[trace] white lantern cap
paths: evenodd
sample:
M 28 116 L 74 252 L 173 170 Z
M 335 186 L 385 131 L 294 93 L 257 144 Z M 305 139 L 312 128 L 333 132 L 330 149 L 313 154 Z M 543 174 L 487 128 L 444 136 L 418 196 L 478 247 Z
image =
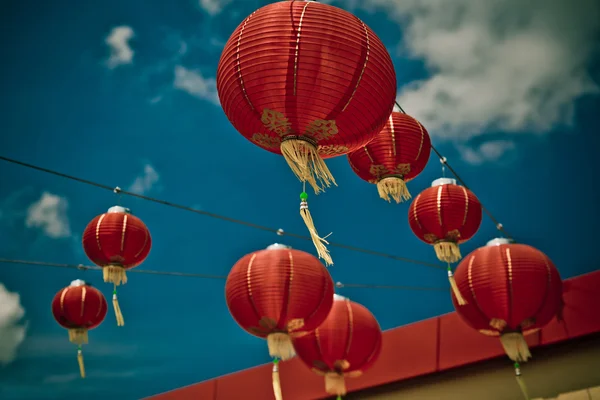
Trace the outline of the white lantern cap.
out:
M 486 246 L 497 246 L 505 244 L 510 244 L 515 242 L 511 240 L 506 238 L 496 238 L 491 240 L 486 243 Z
M 291 246 L 288 246 L 283 244 L 277 243 L 275 243 L 270 245 L 265 249 L 269 250 L 286 249 L 291 249 Z
M 86 282 L 82 280 L 78 279 L 75 280 L 70 283 L 70 287 L 86 286 Z
M 346 297 L 336 294 L 333 295 L 334 301 L 342 301 L 347 299 Z
M 124 213 L 131 214 L 131 213 L 130 209 L 120 206 L 113 206 L 108 209 L 107 213 Z
M 433 187 L 450 184 L 455 185 L 457 185 L 457 183 L 456 179 L 450 178 L 438 178 L 432 182 L 431 187 Z

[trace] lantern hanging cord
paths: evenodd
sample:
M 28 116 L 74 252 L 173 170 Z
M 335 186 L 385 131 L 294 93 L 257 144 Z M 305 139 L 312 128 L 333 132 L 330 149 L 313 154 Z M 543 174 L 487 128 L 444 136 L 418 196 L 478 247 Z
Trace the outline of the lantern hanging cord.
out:
M 436 155 L 439 159 L 442 164 L 442 169 L 445 174 L 445 167 L 451 172 L 459 183 L 465 188 L 470 190 L 466 183 L 452 167 L 448 162 L 446 158 L 438 151 L 432 143 L 431 148 Z M 507 239 L 513 240 L 513 238 L 504 228 L 503 224 L 499 222 L 489 210 L 481 203 L 482 210 L 494 224 L 497 230 L 501 232 Z M 395 101 L 395 104 L 402 113 L 407 114 L 397 101 Z
M 55 267 L 56 268 L 76 269 L 81 271 L 94 270 L 100 271 L 102 267 L 70 264 L 23 260 L 0 258 L 0 264 L 7 264 L 33 266 Z M 432 291 L 447 292 L 448 288 L 436 287 L 425 287 L 409 286 L 354 284 L 344 284 L 338 281 L 335 287 L 342 288 L 354 288 L 377 289 L 399 290 L 418 291 Z M 211 275 L 205 274 L 147 270 L 135 269 L 128 270 L 128 273 L 136 273 L 156 275 L 187 277 L 216 280 L 226 280 L 228 276 Z
M 307 241 L 312 241 L 311 237 L 288 232 L 229 217 L 222 215 L 193 208 L 163 200 L 123 190 L 118 187 L 113 187 L 92 181 L 45 168 L 6 157 L 0 155 L 0 160 L 64 178 L 113 192 L 120 195 L 125 195 L 141 199 L 174 208 L 202 215 L 261 230 L 278 234 L 280 236 L 286 236 Z M 327 246 L 330 246 L 371 255 L 424 266 L 437 269 L 445 270 L 446 268 L 438 264 L 398 256 L 390 254 L 335 242 L 329 242 Z

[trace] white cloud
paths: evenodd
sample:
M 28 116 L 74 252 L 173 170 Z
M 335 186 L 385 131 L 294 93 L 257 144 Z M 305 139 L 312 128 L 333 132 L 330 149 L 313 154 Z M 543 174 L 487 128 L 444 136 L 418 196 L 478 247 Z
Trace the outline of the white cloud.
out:
M 222 10 L 227 4 L 231 3 L 232 0 L 199 0 L 199 4 L 201 8 L 205 10 L 209 15 L 213 16 L 219 14 Z
M 25 222 L 26 226 L 30 228 L 39 228 L 48 236 L 52 238 L 63 238 L 71 236 L 71 232 L 70 225 L 67 213 L 68 207 L 68 199 L 48 192 L 44 192 L 39 200 L 30 205 L 27 211 Z
M 7 365 L 16 359 L 17 350 L 24 339 L 26 334 L 27 326 L 19 323 L 26 313 L 20 302 L 20 297 L 18 293 L 9 292 L 4 285 L 0 283 L 0 365 Z
M 509 151 L 515 149 L 515 143 L 507 140 L 496 140 L 482 143 L 482 144 L 476 147 L 472 147 L 461 145 L 457 146 L 460 152 L 463 160 L 471 164 L 478 165 L 488 162 L 497 162 Z
M 144 167 L 143 174 L 137 177 L 127 190 L 128 191 L 142 195 L 147 193 L 153 189 L 160 179 L 159 175 L 152 165 L 146 164 Z
M 120 26 L 112 29 L 109 35 L 105 40 L 105 43 L 110 47 L 110 56 L 107 62 L 108 68 L 114 68 L 121 65 L 130 64 L 133 62 L 134 52 L 130 46 L 129 42 L 134 36 L 134 32 L 132 28 L 128 26 Z
M 599 91 L 585 69 L 595 48 L 596 36 L 600 30 L 600 3 L 595 0 L 575 0 L 568 2 L 561 0 L 493 0 L 483 1 L 461 0 L 446 1 L 436 0 L 374 0 L 359 3 L 351 0 L 342 0 L 345 6 L 352 2 L 358 7 L 384 9 L 404 27 L 403 48 L 409 56 L 422 59 L 432 74 L 428 79 L 408 85 L 400 91 L 398 101 L 408 112 L 421 120 L 434 135 L 460 139 L 466 139 L 494 129 L 506 132 L 547 131 L 558 125 L 572 123 L 574 101 L 580 96 Z
M 179 65 L 175 67 L 175 74 L 174 87 L 184 91 L 198 98 L 209 101 L 216 105 L 220 104 L 218 97 L 216 86 L 216 80 L 213 78 L 205 78 L 200 71 L 194 71 Z

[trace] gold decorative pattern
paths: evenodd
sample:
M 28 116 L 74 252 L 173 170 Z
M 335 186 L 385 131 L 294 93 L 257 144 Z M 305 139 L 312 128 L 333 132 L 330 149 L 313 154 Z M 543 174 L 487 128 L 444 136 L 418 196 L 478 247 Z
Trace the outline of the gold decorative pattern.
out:
M 457 243 L 460 239 L 461 236 L 460 231 L 455 229 L 448 232 L 445 237 L 444 240 Z
M 411 172 L 411 168 L 410 164 L 405 163 L 401 163 L 399 164 L 398 164 L 392 173 L 404 176 Z
M 436 243 L 439 239 L 436 235 L 429 233 L 425 234 L 424 233 L 423 237 L 426 241 L 432 243 Z
M 96 239 L 97 245 L 99 250 L 102 251 L 102 245 L 101 247 L 99 232 L 100 234 L 100 227 L 102 222 L 106 215 L 107 214 L 102 214 L 99 219 L 97 223 L 95 232 L 96 234 Z
M 285 312 L 286 318 L 289 314 L 289 310 L 290 302 L 289 298 L 292 290 L 292 286 L 294 275 L 294 262 L 293 253 L 290 251 L 288 251 L 288 256 L 290 268 L 288 276 L 288 289 L 287 302 L 285 305 Z M 287 327 L 287 331 L 292 331 L 300 329 L 304 324 L 304 320 L 300 318 L 299 319 L 295 319 L 288 322 Z
M 536 322 L 536 318 L 534 317 L 533 317 L 525 319 L 520 325 L 521 330 L 525 330 L 530 327 L 534 325 Z
M 421 226 L 418 216 L 417 208 L 418 210 L 418 204 L 421 194 L 418 194 L 414 201 L 413 216 L 416 223 L 421 230 L 422 228 L 422 224 Z
M 389 173 L 389 172 L 385 166 L 383 165 L 371 165 L 370 170 L 369 169 L 370 174 L 379 178 L 380 177 Z
M 291 134 L 291 124 L 288 119 L 283 113 L 265 108 L 263 111 L 261 118 L 261 121 L 266 128 L 277 134 L 281 137 L 286 135 Z
M 238 77 L 242 91 L 246 100 L 253 111 L 256 110 L 255 109 L 248 96 L 245 87 L 241 69 L 240 52 L 241 42 L 244 31 L 250 19 L 255 13 L 254 11 L 246 20 L 240 31 L 238 38 L 236 50 L 236 65 Z
M 305 133 L 308 136 L 318 141 L 327 140 L 338 134 L 339 131 L 335 120 L 325 120 L 319 119 L 311 122 L 307 127 Z
M 391 149 L 393 157 L 394 156 L 396 156 L 396 147 L 395 134 L 395 130 L 393 120 L 393 114 L 394 113 L 390 114 L 389 120 L 390 130 L 392 142 L 392 149 Z
M 462 225 L 463 227 L 466 223 L 468 214 L 469 206 L 469 200 L 468 193 L 465 187 L 461 186 L 460 186 L 463 192 L 465 200 L 465 210 Z
M 67 293 L 70 289 L 70 287 L 64 288 L 61 294 L 60 301 L 60 306 L 61 312 L 65 313 L 64 312 L 64 300 Z
M 121 242 L 120 247 L 120 251 L 122 252 L 124 251 L 125 237 L 126 232 L 127 228 L 127 223 L 128 217 L 125 213 L 123 220 L 122 229 Z
M 497 318 L 492 318 L 490 322 L 489 323 L 490 326 L 499 331 L 503 331 L 506 326 L 507 326 L 507 322 L 505 320 Z
M 303 21 L 307 8 L 310 4 L 310 2 L 307 2 L 304 7 L 302 11 L 298 26 L 297 36 L 296 40 L 295 57 L 294 64 L 293 91 L 293 95 L 296 96 L 297 86 L 297 78 L 298 64 L 299 48 Z
M 481 329 L 480 328 L 479 333 L 483 334 L 487 336 L 493 337 L 497 337 L 500 335 L 498 331 L 485 329 Z
M 346 346 L 346 350 L 344 354 L 347 355 L 349 354 L 351 345 L 352 344 L 353 334 L 353 312 L 352 307 L 349 300 L 345 299 L 344 301 L 347 308 L 348 316 L 348 331 L 349 329 L 348 336 Z
M 416 157 L 415 160 L 417 160 L 420 156 L 423 146 L 425 135 L 424 129 L 420 122 L 415 119 L 420 129 L 421 135 L 421 137 L 419 149 Z
M 267 134 L 260 133 L 256 133 L 252 136 L 251 140 L 258 145 L 264 148 L 272 149 L 280 147 L 281 143 L 281 139 L 278 137 L 271 136 Z
M 437 209 L 438 221 L 441 227 L 442 225 L 443 227 L 442 216 L 441 207 L 441 203 L 442 195 L 443 185 L 441 185 L 438 187 L 437 196 Z
M 257 308 L 253 298 L 251 278 L 251 273 L 253 264 L 257 255 L 258 254 L 254 253 L 251 258 L 248 264 L 247 273 L 246 271 L 247 290 L 248 298 L 254 312 L 257 318 L 260 318 Z M 266 326 L 265 318 L 261 318 L 259 322 L 259 325 Z M 264 333 L 259 330 L 258 333 Z M 253 329 L 260 329 L 258 328 L 250 328 Z
M 366 51 L 365 60 L 361 71 L 358 78 L 356 85 L 352 94 L 345 106 L 343 107 L 342 111 L 345 111 L 353 99 L 361 82 L 369 60 L 370 54 L 370 40 L 367 26 L 363 22 L 359 20 L 363 27 L 365 33 Z
M 85 304 L 86 295 L 87 291 L 85 286 L 82 287 L 81 296 L 81 304 L 80 317 L 83 317 L 84 314 Z
M 319 155 L 333 156 L 345 154 L 349 151 L 348 147 L 341 145 L 325 145 L 323 146 L 318 146 L 318 151 Z M 350 163 L 351 167 L 355 170 L 356 170 L 352 163 Z
M 291 320 L 287 323 L 287 327 L 286 327 L 288 332 L 292 332 L 297 331 L 303 328 L 305 324 L 305 322 L 303 318 L 297 318 Z
M 507 262 L 508 284 L 508 288 L 509 308 L 508 306 L 509 314 L 509 321 L 511 318 L 510 316 L 512 312 L 513 300 L 513 289 L 512 284 L 513 276 L 512 259 L 510 249 L 509 247 L 506 247 L 505 251 Z
M 252 327 L 248 328 L 249 332 L 259 335 L 267 335 L 273 332 L 277 326 L 277 322 L 269 317 L 264 317 L 259 320 L 259 327 Z

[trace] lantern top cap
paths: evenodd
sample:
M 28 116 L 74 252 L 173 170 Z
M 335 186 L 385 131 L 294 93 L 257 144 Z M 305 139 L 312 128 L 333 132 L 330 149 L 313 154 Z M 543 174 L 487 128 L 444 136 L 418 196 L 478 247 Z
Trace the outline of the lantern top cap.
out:
M 342 301 L 347 299 L 346 297 L 336 294 L 333 295 L 334 301 Z
M 450 184 L 455 185 L 457 185 L 457 183 L 456 179 L 450 178 L 438 178 L 432 182 L 431 187 L 433 187 Z
M 122 213 L 131 214 L 131 210 L 127 208 L 120 206 L 113 206 L 108 209 L 107 213 Z
M 514 241 L 506 238 L 494 238 L 486 243 L 486 246 L 497 246 L 506 244 L 510 244 L 514 243 Z
M 286 245 L 278 243 L 275 243 L 270 245 L 265 249 L 268 250 L 286 249 L 291 249 L 291 246 Z
M 76 279 L 70 283 L 70 287 L 74 287 L 85 286 L 87 285 L 85 281 L 78 279 Z

